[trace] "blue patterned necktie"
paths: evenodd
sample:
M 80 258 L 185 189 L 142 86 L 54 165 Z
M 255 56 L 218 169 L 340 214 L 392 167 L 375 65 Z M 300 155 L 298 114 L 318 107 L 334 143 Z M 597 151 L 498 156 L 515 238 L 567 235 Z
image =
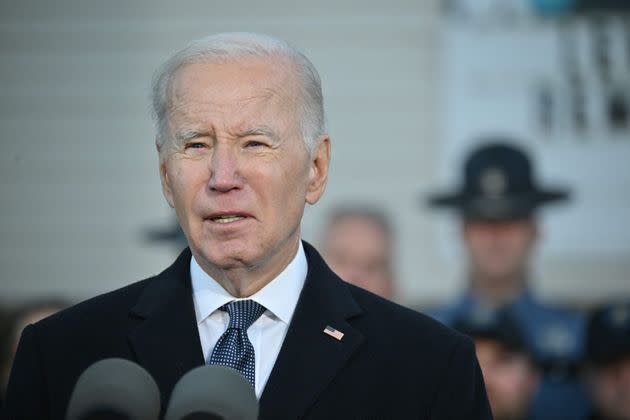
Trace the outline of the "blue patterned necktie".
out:
M 221 307 L 221 310 L 228 312 L 229 316 L 229 324 L 227 329 L 217 342 L 209 359 L 208 364 L 215 365 L 214 364 L 226 366 L 234 369 L 240 372 L 255 388 L 255 366 L 254 349 L 247 335 L 247 329 L 266 311 L 265 307 L 252 300 L 242 300 L 238 301 L 233 301 Z

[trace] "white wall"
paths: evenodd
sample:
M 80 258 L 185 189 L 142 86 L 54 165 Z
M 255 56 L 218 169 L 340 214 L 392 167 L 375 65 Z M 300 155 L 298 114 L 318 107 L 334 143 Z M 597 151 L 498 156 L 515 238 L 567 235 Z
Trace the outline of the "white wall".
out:
M 495 134 L 511 136 L 533 155 L 539 182 L 544 186 L 568 188 L 572 195 L 568 204 L 545 207 L 541 213 L 542 241 L 533 278 L 537 291 L 550 299 L 583 302 L 630 297 L 630 196 L 627 192 L 630 181 L 630 123 L 623 127 L 611 127 L 606 110 L 607 90 L 624 91 L 630 106 L 630 42 L 626 35 L 630 29 L 630 17 L 609 14 L 592 21 L 585 17 L 572 17 L 561 20 L 542 20 L 526 15 L 507 24 L 487 17 L 475 19 L 449 19 L 442 26 L 442 107 L 440 113 L 440 178 L 443 185 L 455 184 L 459 174 L 452 171 L 481 137 Z M 568 80 L 573 71 L 580 77 L 585 106 L 585 124 L 582 128 L 573 121 L 574 93 Z M 452 260 L 462 258 L 452 241 L 457 235 L 450 221 L 444 221 L 439 237 L 441 257 Z M 610 59 L 609 82 L 600 77 L 597 58 L 601 52 L 593 41 L 597 30 L 605 30 L 609 35 L 607 44 Z M 553 98 L 553 106 L 545 111 L 540 108 L 537 94 L 544 85 Z M 541 112 L 547 112 L 550 123 L 546 128 L 539 123 Z
M 438 264 L 434 262 L 433 240 L 428 237 L 430 222 L 419 210 L 418 193 L 434 174 L 435 134 L 435 1 L 318 1 L 297 5 L 291 1 L 174 2 L 158 1 L 125 1 L 33 0 L 0 4 L 0 280 L 3 301 L 50 293 L 82 299 L 161 271 L 173 258 L 173 251 L 168 245 L 150 245 L 142 238 L 146 229 L 171 223 L 172 213 L 161 197 L 148 103 L 148 87 L 153 70 L 172 52 L 189 40 L 214 32 L 238 30 L 266 32 L 286 39 L 303 50 L 313 61 L 322 75 L 330 131 L 333 138 L 333 166 L 327 196 L 315 207 L 308 210 L 304 223 L 304 237 L 314 241 L 328 207 L 353 199 L 381 204 L 393 215 L 399 231 L 399 272 L 407 302 L 419 295 L 430 296 L 441 290 Z
M 444 109 L 449 99 L 442 21 L 438 17 L 439 0 L 347 1 L 325 0 L 300 4 L 288 0 L 252 1 L 137 1 L 24 0 L 0 4 L 0 300 L 11 301 L 51 293 L 76 299 L 111 290 L 160 271 L 172 261 L 175 251 L 168 245 L 146 243 L 145 230 L 171 224 L 174 215 L 161 196 L 148 102 L 149 82 L 154 69 L 175 50 L 192 39 L 216 32 L 241 30 L 265 32 L 284 38 L 307 53 L 321 73 L 333 149 L 332 171 L 326 196 L 314 207 L 308 209 L 303 224 L 304 238 L 316 242 L 328 208 L 351 201 L 381 204 L 390 214 L 398 233 L 397 260 L 401 301 L 411 304 L 447 298 L 461 288 L 461 258 L 443 251 L 443 244 L 457 242 L 456 224 L 426 210 L 420 193 L 449 187 L 444 170 L 460 163 L 449 144 L 452 122 Z M 603 297 L 625 290 L 630 269 L 627 256 L 588 258 L 558 253 L 541 256 L 539 289 L 555 298 L 588 299 L 596 288 Z M 547 235 L 554 239 L 557 231 L 551 225 Z

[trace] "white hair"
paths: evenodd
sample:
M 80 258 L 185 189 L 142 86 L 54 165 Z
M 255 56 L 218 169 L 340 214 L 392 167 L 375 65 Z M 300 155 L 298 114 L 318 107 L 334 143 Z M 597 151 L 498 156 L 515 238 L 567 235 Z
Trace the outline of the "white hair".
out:
M 215 34 L 192 42 L 167 60 L 155 75 L 152 86 L 152 98 L 153 114 L 156 127 L 158 145 L 162 146 L 168 137 L 168 113 L 172 106 L 169 89 L 171 80 L 178 69 L 187 64 L 253 57 L 281 56 L 290 59 L 294 64 L 301 95 L 298 113 L 302 137 L 307 149 L 312 152 L 316 144 L 317 138 L 325 133 L 325 122 L 321 81 L 317 71 L 309 59 L 286 42 L 267 35 L 251 33 L 234 32 Z

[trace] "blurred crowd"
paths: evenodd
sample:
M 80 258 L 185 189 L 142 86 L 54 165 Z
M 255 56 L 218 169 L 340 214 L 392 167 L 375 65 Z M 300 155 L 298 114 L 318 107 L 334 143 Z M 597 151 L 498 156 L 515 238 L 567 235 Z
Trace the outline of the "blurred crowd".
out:
M 529 155 L 507 139 L 490 139 L 472 153 L 464 163 L 460 185 L 456 191 L 431 195 L 427 200 L 433 208 L 447 208 L 457 212 L 461 221 L 461 241 L 467 257 L 461 263 L 467 276 L 467 288 L 452 301 L 435 308 L 419 308 L 434 318 L 470 337 L 474 342 L 495 419 L 630 419 L 630 296 L 620 297 L 619 301 L 594 305 L 590 308 L 568 308 L 540 300 L 530 285 L 532 254 L 538 243 L 540 235 L 536 212 L 541 206 L 569 199 L 568 190 L 537 185 Z M 367 205 L 346 205 L 332 211 L 321 234 L 319 247 L 332 269 L 344 280 L 390 300 L 397 300 L 394 256 L 395 234 L 387 214 L 381 209 Z M 68 306 L 66 301 L 49 299 L 30 302 L 0 311 L 0 391 L 4 393 L 13 357 L 23 327 Z
M 64 308 L 68 307 L 69 303 L 61 299 L 50 298 L 33 300 L 14 306 L 10 306 L 5 305 L 0 308 L 0 408 L 2 405 L 14 356 L 18 346 L 20 337 L 23 329 L 27 326 L 45 318 Z
M 547 302 L 537 296 L 530 283 L 532 256 L 541 236 L 536 212 L 541 206 L 570 199 L 568 189 L 538 186 L 529 155 L 509 139 L 491 137 L 471 153 L 464 163 L 459 188 L 453 192 L 435 194 L 426 198 L 431 207 L 455 210 L 461 222 L 460 238 L 467 257 L 461 263 L 467 276 L 467 288 L 452 301 L 435 308 L 421 308 L 434 318 L 473 338 L 495 419 L 630 419 L 630 296 L 621 296 L 618 302 L 595 303 L 589 308 L 573 308 Z M 393 271 L 393 233 L 386 214 L 375 207 L 341 207 L 332 212 L 321 239 L 321 249 L 332 269 L 347 281 L 390 299 L 395 299 L 396 284 Z

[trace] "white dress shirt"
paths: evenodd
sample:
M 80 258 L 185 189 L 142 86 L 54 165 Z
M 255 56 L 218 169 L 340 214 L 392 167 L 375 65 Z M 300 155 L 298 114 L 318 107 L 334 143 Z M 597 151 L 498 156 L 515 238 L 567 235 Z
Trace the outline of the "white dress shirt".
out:
M 251 325 L 247 332 L 255 353 L 255 395 L 260 398 L 284 340 L 306 277 L 308 266 L 301 241 L 296 255 L 290 263 L 277 277 L 256 293 L 248 297 L 267 308 L 262 316 Z M 230 294 L 200 267 L 193 256 L 190 263 L 190 268 L 196 317 L 201 344 L 205 360 L 208 361 L 218 340 L 227 329 L 229 322 L 229 313 L 218 309 L 223 305 L 234 300 L 240 300 Z

